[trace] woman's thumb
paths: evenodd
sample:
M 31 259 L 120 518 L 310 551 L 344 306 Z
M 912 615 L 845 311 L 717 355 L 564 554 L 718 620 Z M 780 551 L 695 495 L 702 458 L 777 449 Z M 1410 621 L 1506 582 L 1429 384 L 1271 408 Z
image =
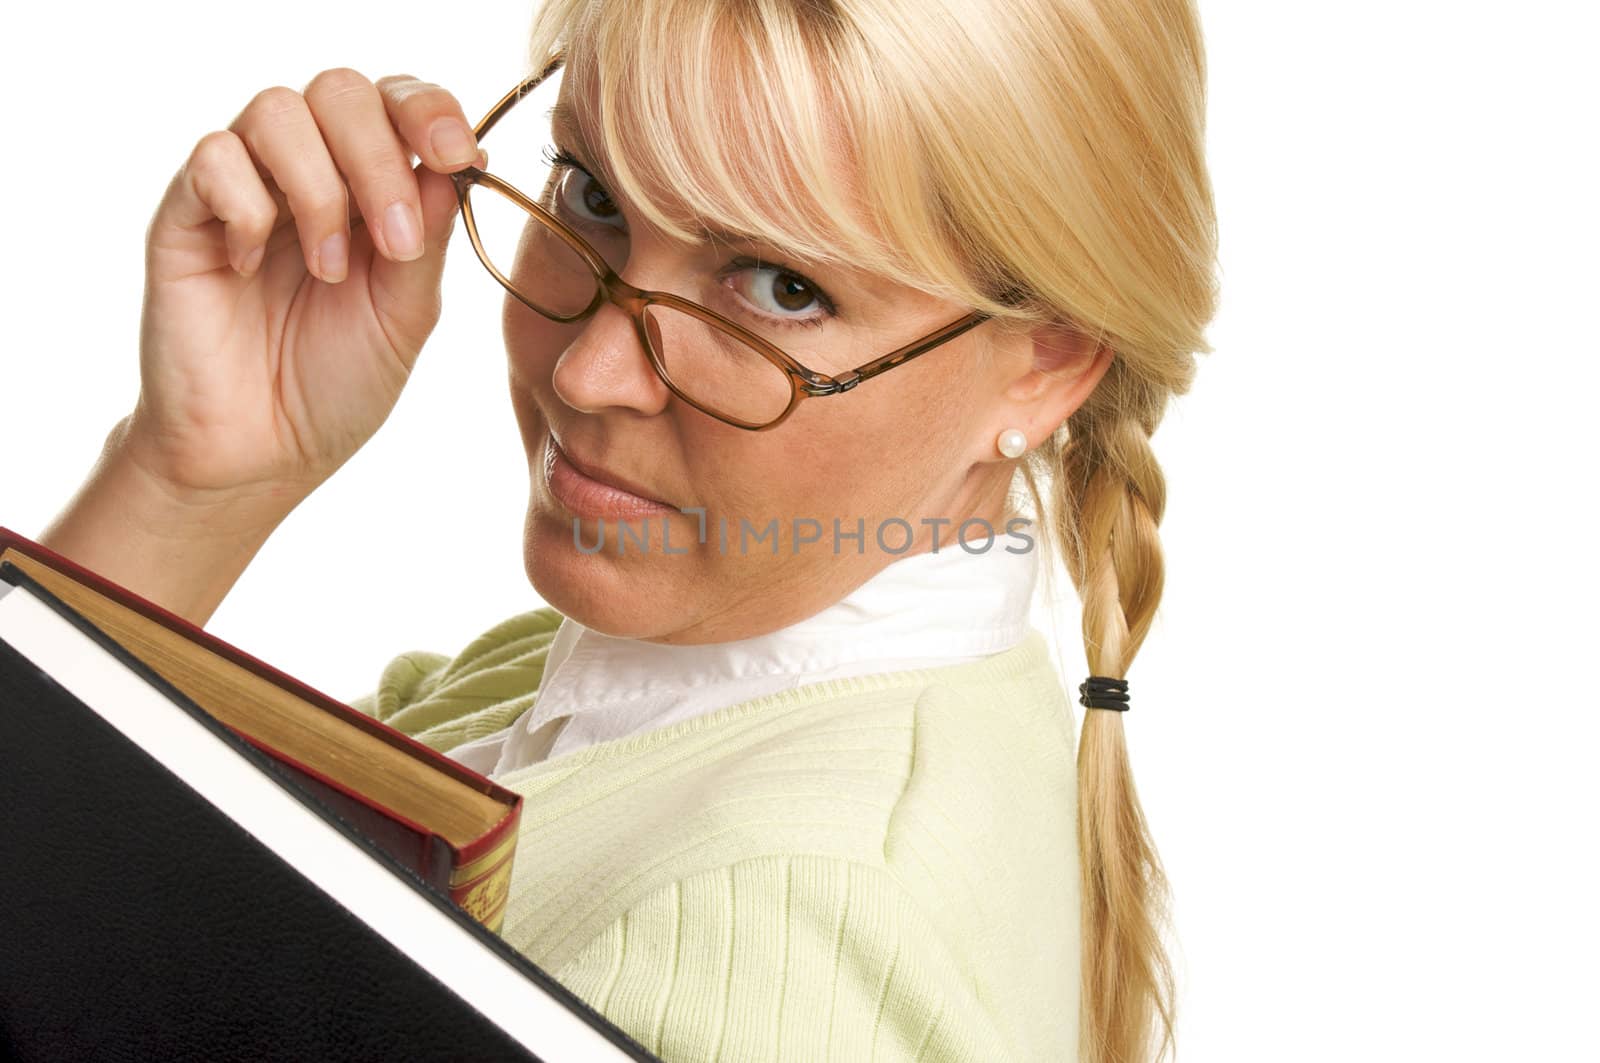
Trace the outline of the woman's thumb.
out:
M 454 182 L 449 176 L 429 170 L 419 163 L 417 169 L 424 226 L 425 258 L 435 259 L 442 268 L 442 259 L 453 231 L 455 218 L 459 212 L 459 202 Z
M 378 309 L 402 319 L 415 315 L 417 307 L 432 307 L 436 310 L 445 254 L 459 209 L 459 203 L 453 181 L 449 176 L 432 171 L 419 163 L 414 171 L 418 177 L 423 227 L 423 255 L 411 261 L 397 262 L 380 255 L 374 255 L 372 268 L 375 275 L 374 298 L 384 302 Z

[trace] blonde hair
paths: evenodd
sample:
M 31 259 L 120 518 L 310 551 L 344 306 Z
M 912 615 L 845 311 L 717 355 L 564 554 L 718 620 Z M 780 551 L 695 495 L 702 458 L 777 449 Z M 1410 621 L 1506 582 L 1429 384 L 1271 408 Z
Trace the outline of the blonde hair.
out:
M 1204 158 L 1205 60 L 1195 0 L 547 0 L 534 16 L 530 55 L 537 70 L 562 50 L 569 76 L 597 85 L 601 144 L 617 190 L 664 233 L 691 241 L 705 225 L 752 234 L 803 259 L 855 265 L 994 316 L 1002 331 L 1067 321 L 1116 353 L 1094 393 L 1019 468 L 1049 556 L 1061 555 L 1084 605 L 1082 629 L 1091 674 L 1123 678 L 1150 628 L 1164 582 L 1159 536 L 1166 484 L 1148 442 L 1170 397 L 1188 390 L 1216 302 L 1214 205 Z M 1169 919 L 1168 886 L 1133 785 L 1121 712 L 1086 710 L 1078 746 L 1078 844 L 1082 874 L 1081 1058 L 1089 1063 L 1144 1063 L 1174 1047 L 1175 983 L 1160 931 Z M 828 166 L 846 157 L 865 194 L 842 187 Z

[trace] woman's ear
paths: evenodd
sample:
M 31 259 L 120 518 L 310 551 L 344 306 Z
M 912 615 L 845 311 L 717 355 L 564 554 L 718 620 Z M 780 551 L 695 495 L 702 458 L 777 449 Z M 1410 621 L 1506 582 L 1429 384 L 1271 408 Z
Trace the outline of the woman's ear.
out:
M 1110 347 L 1079 329 L 1064 323 L 1052 323 L 1035 328 L 1031 333 L 1032 361 L 1005 388 L 1005 400 L 1012 405 L 1017 417 L 1028 422 L 1026 426 L 1019 423 L 1034 445 L 1068 417 L 1087 399 L 1109 368 L 1114 356 Z

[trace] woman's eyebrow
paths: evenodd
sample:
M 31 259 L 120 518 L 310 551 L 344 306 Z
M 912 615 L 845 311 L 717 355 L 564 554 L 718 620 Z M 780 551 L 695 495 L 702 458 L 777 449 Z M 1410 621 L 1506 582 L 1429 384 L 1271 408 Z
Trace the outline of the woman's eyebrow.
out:
M 571 112 L 559 103 L 546 113 L 551 125 L 552 139 L 558 147 L 565 147 L 590 170 L 590 176 L 597 178 L 606 177 L 609 185 L 609 175 L 602 172 L 596 172 L 586 160 L 593 157 L 593 153 L 589 150 L 589 146 Z
M 572 111 L 563 101 L 559 101 L 546 113 L 551 120 L 552 136 L 558 147 L 565 147 L 603 186 L 610 185 L 609 175 L 603 167 L 595 167 L 592 161 L 595 157 L 583 135 Z M 777 251 L 780 256 L 798 260 L 759 236 L 699 223 L 699 234 L 695 242 L 697 246 L 725 245 L 743 245 Z M 851 277 L 849 281 L 854 306 L 863 300 L 876 304 L 886 304 L 889 300 L 888 293 L 870 279 Z M 810 273 L 817 273 L 826 286 L 838 287 L 844 279 L 836 266 L 814 263 L 800 263 L 799 267 Z
M 604 187 L 611 184 L 610 177 L 603 167 L 595 167 L 592 161 L 595 155 L 584 137 L 572 111 L 563 101 L 559 101 L 546 113 L 551 121 L 552 135 L 558 146 L 566 147 Z M 763 239 L 753 234 L 701 224 L 698 228 L 703 235 L 696 242 L 703 246 L 713 243 L 732 244 L 754 244 L 770 247 Z
M 564 101 L 559 101 L 546 112 L 546 116 L 549 120 L 554 138 L 559 141 L 564 141 L 587 148 L 587 143 L 584 139 L 572 111 L 566 106 Z

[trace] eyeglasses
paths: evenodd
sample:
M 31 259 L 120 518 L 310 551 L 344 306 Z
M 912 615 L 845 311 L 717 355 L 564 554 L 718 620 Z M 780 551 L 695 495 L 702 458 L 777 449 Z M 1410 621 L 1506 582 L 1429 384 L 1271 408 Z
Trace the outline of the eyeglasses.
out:
M 976 311 L 898 348 L 841 373 L 828 374 L 809 368 L 789 351 L 814 361 L 819 353 L 837 355 L 819 335 L 828 330 L 798 327 L 790 320 L 764 313 L 724 286 L 731 308 L 724 314 L 675 293 L 640 289 L 623 280 L 601 251 L 543 205 L 492 173 L 472 166 L 452 174 L 468 234 L 481 262 L 503 287 L 525 305 L 554 322 L 569 323 L 585 319 L 609 301 L 628 314 L 653 369 L 670 390 L 689 405 L 731 426 L 753 431 L 768 430 L 783 422 L 804 398 L 846 393 L 867 379 L 908 362 L 980 324 L 990 315 Z M 520 101 L 561 67 L 566 56 L 558 53 L 544 69 L 521 83 L 497 103 L 473 129 L 480 141 Z M 616 241 L 617 229 L 596 223 L 596 242 Z M 777 266 L 756 264 L 757 269 L 792 277 Z M 813 331 L 820 338 L 795 338 Z

